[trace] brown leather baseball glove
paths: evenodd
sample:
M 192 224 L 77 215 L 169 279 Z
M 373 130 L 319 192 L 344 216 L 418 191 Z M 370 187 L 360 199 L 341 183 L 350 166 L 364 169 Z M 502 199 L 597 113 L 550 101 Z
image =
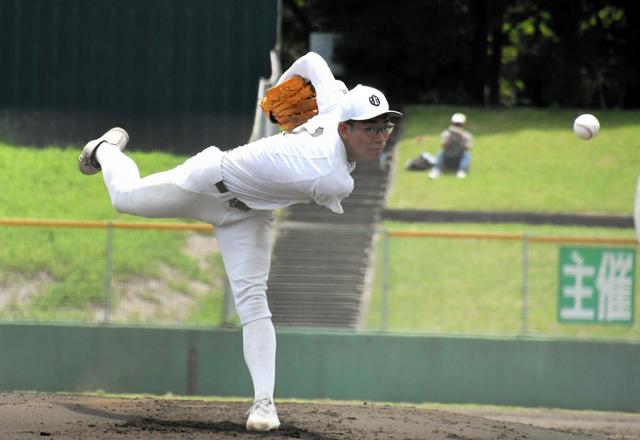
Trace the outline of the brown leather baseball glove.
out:
M 307 121 L 318 113 L 315 90 L 310 82 L 306 82 L 301 76 L 295 76 L 266 91 L 265 95 L 260 104 L 262 109 L 272 122 L 279 124 L 285 131 L 290 131 Z

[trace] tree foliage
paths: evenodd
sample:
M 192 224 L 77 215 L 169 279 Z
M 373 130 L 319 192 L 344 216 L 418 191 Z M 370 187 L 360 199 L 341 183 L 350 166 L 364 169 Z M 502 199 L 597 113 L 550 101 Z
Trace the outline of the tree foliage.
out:
M 640 69 L 636 60 L 640 47 L 640 8 L 635 0 L 405 0 L 392 3 L 382 0 L 285 0 L 284 39 L 288 62 L 307 49 L 308 33 L 314 31 L 335 32 L 341 36 L 335 51 L 336 60 L 346 66 L 345 80 L 350 85 L 360 82 L 383 88 L 395 98 L 406 102 L 490 105 L 572 106 L 610 108 L 631 108 L 640 105 Z

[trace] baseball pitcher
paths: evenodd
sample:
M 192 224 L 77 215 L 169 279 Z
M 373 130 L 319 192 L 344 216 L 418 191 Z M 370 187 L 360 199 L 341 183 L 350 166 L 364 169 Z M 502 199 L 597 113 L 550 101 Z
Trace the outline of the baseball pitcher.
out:
M 285 130 L 280 133 L 225 152 L 212 145 L 174 169 L 142 177 L 134 161 L 123 153 L 130 137 L 123 128 L 113 128 L 99 138 L 87 143 L 78 160 L 80 172 L 90 175 L 101 171 L 114 208 L 119 212 L 146 217 L 190 218 L 213 224 L 243 330 L 243 352 L 254 386 L 254 402 L 248 413 L 246 429 L 256 431 L 279 429 L 280 423 L 273 400 L 275 377 L 276 338 L 266 295 L 271 253 L 273 210 L 312 200 L 336 213 L 343 213 L 341 201 L 353 191 L 354 181 L 350 174 L 359 160 L 377 160 L 386 144 L 397 120 L 403 114 L 390 110 L 383 92 L 360 84 L 348 92 L 343 83 L 336 81 L 326 62 L 317 54 L 310 52 L 296 61 L 282 76 L 276 86 L 266 94 L 261 108 Z

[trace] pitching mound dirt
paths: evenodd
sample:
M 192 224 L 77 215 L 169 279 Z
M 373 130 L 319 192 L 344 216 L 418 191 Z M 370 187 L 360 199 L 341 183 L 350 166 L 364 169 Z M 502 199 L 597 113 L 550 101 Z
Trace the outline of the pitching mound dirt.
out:
M 507 414 L 474 410 L 466 414 L 421 408 L 362 403 L 349 405 L 288 403 L 278 403 L 278 409 L 282 425 L 280 430 L 267 433 L 249 433 L 244 430 L 245 414 L 250 402 L 214 402 L 210 401 L 154 398 L 117 398 L 97 396 L 24 393 L 0 393 L 0 438 L 13 439 L 53 438 L 58 439 L 116 439 L 121 438 L 160 439 L 253 439 L 260 438 L 326 440 L 419 439 L 555 439 L 640 439 L 640 415 L 609 415 L 605 413 L 575 413 L 551 411 L 545 416 L 540 412 L 511 412 Z M 579 414 L 572 418 L 566 414 Z

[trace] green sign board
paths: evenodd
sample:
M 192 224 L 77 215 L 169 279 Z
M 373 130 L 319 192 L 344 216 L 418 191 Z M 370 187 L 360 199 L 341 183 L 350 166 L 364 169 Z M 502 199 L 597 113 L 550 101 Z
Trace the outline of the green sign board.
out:
M 633 323 L 634 316 L 635 266 L 635 249 L 621 248 L 560 247 L 559 261 L 558 320 L 564 322 L 607 323 Z

